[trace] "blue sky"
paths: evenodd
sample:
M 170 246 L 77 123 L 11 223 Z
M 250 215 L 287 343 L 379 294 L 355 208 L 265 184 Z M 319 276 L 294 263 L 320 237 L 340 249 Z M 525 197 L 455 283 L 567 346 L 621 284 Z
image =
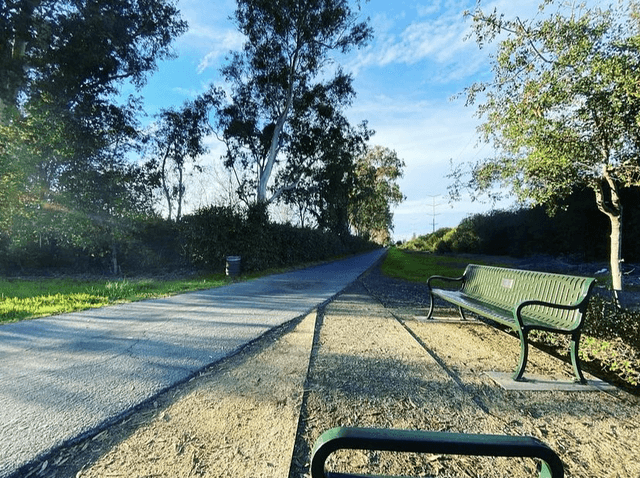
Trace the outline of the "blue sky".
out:
M 431 232 L 435 217 L 436 228 L 457 225 L 466 215 L 491 210 L 492 205 L 464 200 L 449 205 L 447 194 L 451 158 L 456 162 L 472 161 L 490 154 L 489 146 L 478 145 L 476 128 L 479 123 L 473 107 L 464 107 L 464 99 L 450 100 L 453 96 L 477 80 L 490 78 L 488 50 L 479 50 L 472 38 L 465 41 L 471 23 L 463 18 L 463 11 L 474 7 L 475 0 L 390 1 L 373 0 L 362 5 L 362 16 L 370 18 L 376 36 L 367 48 L 335 58 L 353 77 L 358 97 L 346 114 L 354 124 L 366 119 L 376 132 L 370 143 L 394 149 L 406 164 L 405 175 L 399 182 L 407 200 L 394 210 L 394 239 L 409 239 L 412 235 Z M 202 92 L 207 85 L 221 82 L 220 71 L 228 51 L 241 48 L 243 39 L 229 19 L 235 8 L 235 0 L 178 0 L 178 7 L 190 26 L 189 31 L 175 42 L 178 58 L 161 64 L 142 92 L 147 112 L 152 114 L 160 108 L 180 105 L 184 100 Z M 486 12 L 496 7 L 510 16 L 530 17 L 537 12 L 538 0 L 497 0 L 482 2 Z M 189 207 L 197 207 L 206 204 L 213 195 L 214 182 L 204 175 L 192 188 Z M 220 163 L 221 146 L 212 138 L 209 142 L 211 153 L 200 161 L 206 164 Z

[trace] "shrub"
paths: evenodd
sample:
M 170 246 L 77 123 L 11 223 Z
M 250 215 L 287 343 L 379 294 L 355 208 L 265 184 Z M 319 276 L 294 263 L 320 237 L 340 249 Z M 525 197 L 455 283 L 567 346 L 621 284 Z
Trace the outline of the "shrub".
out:
M 243 221 L 241 215 L 232 208 L 212 206 L 198 210 L 196 213 L 184 217 L 181 224 L 181 231 L 184 242 L 184 254 L 187 260 L 196 266 L 211 270 L 219 270 L 224 268 L 226 255 L 241 255 L 241 243 L 243 228 Z
M 134 271 L 153 272 L 159 270 L 182 268 L 188 265 L 183 252 L 183 242 L 180 228 L 176 223 L 157 217 L 150 217 L 138 221 L 135 230 L 128 239 L 120 241 L 118 245 L 123 272 L 128 273 Z
M 640 312 L 617 307 L 613 301 L 599 295 L 595 295 L 590 300 L 585 323 L 584 334 L 592 337 L 605 340 L 620 339 L 637 350 L 640 350 Z
M 206 207 L 186 216 L 178 223 L 155 217 L 138 218 L 128 222 L 126 228 L 121 228 L 114 242 L 112 234 L 98 231 L 92 241 L 85 241 L 83 248 L 63 240 L 52 230 L 44 234 L 0 235 L 0 272 L 6 274 L 43 273 L 45 268 L 69 272 L 113 274 L 113 256 L 115 252 L 120 273 L 130 275 L 135 273 L 164 271 L 194 266 L 209 271 L 223 271 L 227 256 L 241 256 L 243 271 L 255 271 L 288 266 L 300 263 L 316 261 L 371 248 L 372 242 L 347 235 L 341 238 L 335 234 L 319 230 L 271 223 L 264 206 L 256 205 L 244 211 L 231 207 Z
M 402 247 L 402 249 L 414 251 L 437 252 L 438 244 L 444 239 L 442 238 L 453 229 L 445 227 L 446 228 L 441 228 L 430 234 L 420 236 L 406 243 Z
M 480 239 L 474 229 L 473 224 L 469 221 L 463 220 L 458 227 L 448 232 L 442 239 L 447 244 L 450 251 L 458 253 L 479 253 L 481 249 L 480 246 Z
M 617 308 L 613 301 L 599 295 L 594 295 L 590 300 L 585 319 L 584 327 L 579 350 L 581 360 L 593 365 L 598 370 L 604 372 L 608 379 L 635 393 L 640 382 L 640 312 Z M 568 344 L 568 337 L 541 331 L 536 331 L 530 336 L 533 341 L 565 351 Z
M 347 253 L 353 253 L 372 248 L 371 242 L 349 236 L 341 238 L 334 234 L 316 229 L 300 228 L 285 224 L 275 224 L 270 222 L 265 210 L 257 206 L 244 212 L 224 207 L 212 207 L 201 209 L 194 214 L 184 218 L 182 225 L 186 256 L 195 266 L 214 271 L 224 269 L 226 256 L 237 255 L 242 257 L 242 269 L 248 272 L 289 266 L 301 263 L 323 260 Z

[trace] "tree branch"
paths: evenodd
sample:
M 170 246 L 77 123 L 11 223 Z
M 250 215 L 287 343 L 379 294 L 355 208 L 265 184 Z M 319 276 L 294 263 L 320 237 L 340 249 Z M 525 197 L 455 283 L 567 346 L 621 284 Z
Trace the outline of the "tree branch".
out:
M 530 46 L 533 50 L 536 55 L 544 62 L 549 64 L 553 64 L 553 61 L 548 60 L 538 49 L 535 45 L 531 37 L 530 32 L 524 24 L 519 17 L 516 17 L 516 21 L 520 26 L 525 35 Z M 518 32 L 513 32 L 516 33 Z

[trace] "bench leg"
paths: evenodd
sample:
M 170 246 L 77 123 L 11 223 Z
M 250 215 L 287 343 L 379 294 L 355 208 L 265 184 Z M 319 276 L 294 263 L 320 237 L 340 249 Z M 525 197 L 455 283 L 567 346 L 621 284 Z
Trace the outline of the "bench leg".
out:
M 462 307 L 458 307 L 459 313 L 460 315 L 462 320 L 467 320 L 463 309 Z
M 576 377 L 576 381 L 582 384 L 586 384 L 587 382 L 581 371 L 579 363 L 579 358 L 578 354 L 579 346 L 580 334 L 579 333 L 575 334 L 572 334 L 570 345 L 570 354 L 573 370 Z
M 432 316 L 434 309 L 434 298 L 432 293 L 430 292 L 429 291 L 430 304 L 429 311 L 427 315 L 427 319 L 431 319 L 433 318 Z
M 523 376 L 527 361 L 528 357 L 528 350 L 527 331 L 519 330 L 518 332 L 520 339 L 521 350 L 519 364 L 517 369 L 512 378 L 516 381 L 521 381 Z

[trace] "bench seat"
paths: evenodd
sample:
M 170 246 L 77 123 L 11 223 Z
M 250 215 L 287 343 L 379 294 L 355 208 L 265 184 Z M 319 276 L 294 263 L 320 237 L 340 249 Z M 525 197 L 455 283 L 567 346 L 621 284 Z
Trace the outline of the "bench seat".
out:
M 469 297 L 459 291 L 439 290 L 435 290 L 434 295 L 462 308 L 482 316 L 513 328 L 516 319 L 513 316 L 513 310 L 506 309 L 501 307 L 492 305 L 471 297 Z M 543 329 L 548 327 L 544 322 L 538 321 L 531 317 L 526 317 L 525 320 L 528 325 Z

